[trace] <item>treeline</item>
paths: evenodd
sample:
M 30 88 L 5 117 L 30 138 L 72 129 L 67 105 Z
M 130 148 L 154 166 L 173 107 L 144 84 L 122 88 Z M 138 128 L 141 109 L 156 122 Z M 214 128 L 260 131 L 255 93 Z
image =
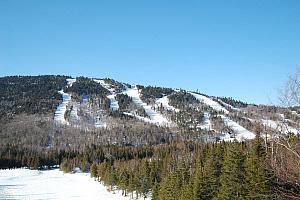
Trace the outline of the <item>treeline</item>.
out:
M 105 83 L 110 85 L 114 87 L 112 88 L 115 88 L 115 92 L 118 93 L 122 92 L 123 91 L 127 89 L 125 88 L 130 86 L 131 85 L 121 83 L 115 80 L 108 78 L 104 78 L 106 79 L 102 79 L 106 82 Z
M 47 150 L 44 152 L 40 152 L 29 149 L 22 147 L 7 144 L 5 147 L 1 147 L 0 152 L 0 169 L 9 169 L 14 168 L 27 167 L 31 169 L 49 169 L 54 166 L 56 166 L 60 164 L 64 158 L 75 156 L 74 152 L 70 152 L 51 150 Z
M 32 114 L 43 114 L 56 111 L 55 110 L 62 99 L 62 98 L 58 91 L 62 89 L 66 83 L 67 76 L 47 76 L 13 76 L 0 78 L 0 118 L 10 118 L 15 115 L 23 113 Z
M 89 78 L 83 77 L 77 77 L 75 82 L 72 85 L 72 87 L 69 87 L 65 89 L 65 92 L 70 93 L 72 93 L 76 95 L 75 98 L 80 99 L 80 97 L 87 96 L 96 95 L 104 98 L 105 97 L 110 94 L 110 92 L 100 84 L 96 82 Z
M 107 185 L 112 190 L 115 188 L 122 190 L 124 196 L 129 195 L 133 197 L 149 197 L 162 200 L 176 199 L 208 199 L 220 200 L 245 199 L 292 199 L 300 196 L 300 190 L 298 185 L 288 182 L 284 182 L 278 174 L 276 174 L 270 164 L 270 153 L 259 135 L 254 141 L 243 143 L 234 142 L 230 143 L 206 143 L 184 142 L 173 142 L 165 145 L 136 147 L 119 147 L 115 146 L 105 147 L 96 147 L 89 149 L 83 154 L 81 154 L 72 159 L 66 159 L 61 166 L 62 170 L 69 171 L 79 166 L 86 170 L 89 166 L 91 176 Z M 288 198 L 291 194 L 294 198 Z
M 145 87 L 145 86 L 138 85 L 137 87 L 141 90 L 141 99 L 145 102 L 149 104 L 156 100 L 158 98 L 162 98 L 164 96 L 172 94 L 174 91 L 173 89 L 169 88 L 159 87 L 149 86 Z
M 217 99 L 219 99 L 225 103 L 230 105 L 236 108 L 245 108 L 249 105 L 247 103 L 237 100 L 236 100 L 231 97 L 218 97 L 214 99 L 217 101 L 219 100 Z M 220 104 L 222 105 L 223 103 L 219 101 Z M 222 106 L 227 107 L 228 106 L 224 105 Z
M 182 110 L 186 109 L 188 107 L 192 107 L 190 106 L 196 103 L 200 103 L 199 102 L 194 96 L 189 93 L 185 91 L 181 91 L 177 93 L 175 93 L 173 94 L 168 97 L 169 99 L 169 104 L 174 107 L 179 109 Z

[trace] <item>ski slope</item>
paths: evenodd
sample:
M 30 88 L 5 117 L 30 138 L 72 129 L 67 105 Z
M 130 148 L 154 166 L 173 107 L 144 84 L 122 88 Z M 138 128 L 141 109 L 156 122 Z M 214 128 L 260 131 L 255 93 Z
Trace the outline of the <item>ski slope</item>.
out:
M 205 96 L 191 92 L 189 93 L 191 94 L 198 100 L 209 106 L 213 109 L 220 112 L 225 112 L 223 113 L 227 114 L 230 112 L 227 110 L 222 106 L 220 104 Z
M 25 169 L 15 169 L 11 170 L 0 170 L 0 199 L 13 200 L 53 200 L 117 200 L 130 200 L 129 196 L 123 197 L 121 191 L 110 192 L 103 185 L 91 178 L 89 173 L 85 173 L 65 174 L 58 169 L 41 171 Z
M 223 120 L 226 125 L 231 128 L 234 132 L 236 137 L 234 138 L 237 139 L 239 141 L 250 140 L 255 138 L 255 134 L 252 132 L 239 125 L 237 122 L 231 120 L 227 117 L 223 115 L 219 115 Z M 226 134 L 225 137 L 221 138 L 224 139 L 225 141 L 232 140 L 234 139 L 232 138 L 227 138 L 228 134 Z
M 298 130 L 295 128 L 289 126 L 283 122 L 278 122 L 271 120 L 262 120 L 263 125 L 264 125 L 273 129 L 282 132 L 280 133 L 288 134 L 290 132 L 296 135 L 298 134 Z
M 205 129 L 209 131 L 210 130 L 212 130 L 211 122 L 209 118 L 210 116 L 208 112 L 204 112 L 204 115 L 203 119 L 204 117 L 203 124 L 198 126 L 199 127 L 202 129 Z
M 110 101 L 110 109 L 113 111 L 115 111 L 119 109 L 118 101 L 115 98 L 116 95 L 115 91 L 115 87 L 114 89 L 110 84 L 105 83 L 105 81 L 100 79 L 92 79 L 96 82 L 100 84 L 106 89 L 110 91 L 111 93 L 112 94 L 107 96 L 107 97 Z
M 165 97 L 159 98 L 155 101 L 157 102 L 155 102 L 158 107 L 162 105 L 166 110 L 178 112 L 181 110 L 177 109 L 174 107 L 170 105 L 169 106 L 169 101 L 168 96 L 163 96 Z
M 55 112 L 54 117 L 54 121 L 55 121 L 62 124 L 67 124 L 69 123 L 65 120 L 65 116 L 64 116 L 67 109 L 67 105 L 68 105 L 71 99 L 71 95 L 67 93 L 64 92 L 63 89 L 57 92 L 62 95 L 63 99 L 62 103 L 60 104 Z M 67 87 L 72 87 L 72 84 L 77 80 L 75 79 L 66 79 L 67 83 Z
M 126 94 L 133 99 L 131 100 L 137 105 L 142 107 L 145 111 L 148 116 L 149 116 L 150 120 L 150 122 L 159 125 L 168 125 L 172 123 L 167 120 L 167 119 L 160 114 L 151 109 L 151 106 L 150 106 L 143 102 L 140 98 L 138 89 L 136 86 L 132 86 L 132 88 L 128 88 L 127 91 L 126 91 L 122 93 Z M 144 120 L 147 122 L 149 122 L 148 120 Z M 142 117 L 141 119 L 146 119 Z
M 238 124 L 237 122 L 230 120 L 227 116 L 221 115 L 219 115 L 223 120 L 225 124 L 231 128 L 234 132 L 236 136 L 235 139 L 236 139 L 239 141 L 241 141 L 249 139 L 253 139 L 255 138 L 255 134 L 253 132 L 249 131 L 243 127 Z M 193 93 L 191 92 L 192 95 L 197 99 L 205 104 L 209 106 L 213 109 L 220 112 L 225 112 L 223 113 L 227 114 L 230 112 L 218 103 L 207 97 L 199 94 Z M 226 141 L 231 140 L 232 140 L 235 138 L 230 138 L 229 134 L 230 133 L 226 134 L 225 135 L 222 139 Z

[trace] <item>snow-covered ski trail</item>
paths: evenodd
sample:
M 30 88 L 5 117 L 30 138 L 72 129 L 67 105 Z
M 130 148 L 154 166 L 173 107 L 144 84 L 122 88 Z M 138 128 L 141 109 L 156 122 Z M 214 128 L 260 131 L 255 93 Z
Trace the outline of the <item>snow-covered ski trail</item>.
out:
M 170 105 L 169 106 L 169 101 L 168 96 L 164 96 L 164 97 L 156 99 L 156 102 L 155 102 L 158 107 L 162 106 L 161 105 L 167 110 L 172 111 L 179 112 L 180 110 Z
M 150 122 L 159 125 L 170 125 L 171 123 L 163 116 L 152 109 L 151 106 L 148 105 L 142 101 L 140 97 L 138 88 L 134 85 L 132 87 L 127 89 L 128 90 L 122 93 L 126 94 L 133 99 L 132 100 L 136 105 L 140 106 L 144 109 L 146 113 L 149 117 L 151 121 Z M 150 121 L 146 121 L 148 122 Z
M 238 122 L 233 121 L 228 117 L 224 115 L 220 114 L 219 116 L 223 119 L 224 123 L 228 126 L 233 130 L 235 134 L 235 139 L 238 139 L 236 140 L 241 141 L 249 139 L 253 139 L 255 138 L 255 134 L 252 132 L 246 129 L 237 123 Z M 217 102 L 205 96 L 191 92 L 190 94 L 191 94 L 197 99 L 205 104 L 209 106 L 213 109 L 220 112 L 227 114 L 230 112 L 222 106 Z M 229 132 L 228 134 L 221 138 L 224 140 L 233 140 L 234 138 L 230 138 Z
M 93 79 L 94 81 L 98 83 L 106 89 L 110 91 L 112 93 L 106 97 L 110 100 L 110 109 L 113 111 L 115 111 L 119 109 L 119 105 L 118 102 L 115 97 L 116 97 L 116 95 L 115 88 L 114 88 L 109 84 L 105 83 L 105 81 L 101 79 Z
M 213 109 L 220 112 L 222 111 L 226 114 L 227 114 L 230 112 L 222 106 L 217 102 L 207 97 L 196 93 L 190 92 L 190 94 L 191 94 L 198 100 L 209 106 Z
M 68 124 L 68 123 L 65 118 L 65 113 L 67 109 L 67 105 L 68 105 L 71 99 L 71 95 L 67 93 L 64 92 L 62 88 L 60 91 L 57 91 L 62 95 L 63 99 L 62 103 L 60 104 L 55 112 L 54 117 L 54 121 L 63 124 Z M 77 80 L 75 79 L 66 79 L 67 83 L 67 87 L 72 87 L 72 84 Z

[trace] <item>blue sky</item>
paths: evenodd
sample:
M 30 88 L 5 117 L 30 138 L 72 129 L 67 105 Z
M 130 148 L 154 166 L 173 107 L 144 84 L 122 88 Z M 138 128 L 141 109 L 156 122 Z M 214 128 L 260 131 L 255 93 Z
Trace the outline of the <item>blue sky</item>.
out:
M 61 74 L 74 76 L 109 77 L 125 82 L 149 85 L 166 86 L 200 91 L 214 96 L 230 96 L 244 101 L 258 103 L 277 103 L 277 91 L 285 82 L 289 73 L 293 73 L 300 64 L 300 0 L 251 0 L 245 1 L 235 0 L 189 0 L 185 1 L 143 0 L 111 0 L 107 1 L 75 0 L 68 1 L 64 0 L 1 0 L 0 5 L 0 76 L 15 75 Z

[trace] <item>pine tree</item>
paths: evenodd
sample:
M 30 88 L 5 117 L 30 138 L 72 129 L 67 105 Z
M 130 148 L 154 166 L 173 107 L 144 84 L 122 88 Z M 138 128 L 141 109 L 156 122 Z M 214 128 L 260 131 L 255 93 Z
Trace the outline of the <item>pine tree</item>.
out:
M 218 194 L 216 198 L 214 199 L 221 200 L 230 200 L 234 199 L 236 200 L 245 199 L 245 195 L 246 191 L 245 186 L 245 168 L 244 164 L 245 160 L 245 156 L 243 154 L 243 149 L 242 151 L 243 144 L 235 142 L 234 143 L 228 144 L 228 148 L 227 148 L 222 169 L 222 173 L 220 178 L 220 182 L 221 186 Z
M 268 176 L 265 165 L 265 160 L 266 152 L 264 147 L 263 144 L 262 138 L 261 138 L 259 133 L 258 132 L 254 141 L 248 157 L 246 161 L 246 177 L 247 189 L 248 193 L 246 197 L 248 198 L 246 199 L 252 200 L 256 199 L 265 200 L 272 199 L 270 188 L 269 183 L 270 185 L 270 179 Z
M 90 173 L 91 177 L 94 177 L 95 179 L 98 178 L 97 171 L 97 166 L 94 162 L 90 167 Z

